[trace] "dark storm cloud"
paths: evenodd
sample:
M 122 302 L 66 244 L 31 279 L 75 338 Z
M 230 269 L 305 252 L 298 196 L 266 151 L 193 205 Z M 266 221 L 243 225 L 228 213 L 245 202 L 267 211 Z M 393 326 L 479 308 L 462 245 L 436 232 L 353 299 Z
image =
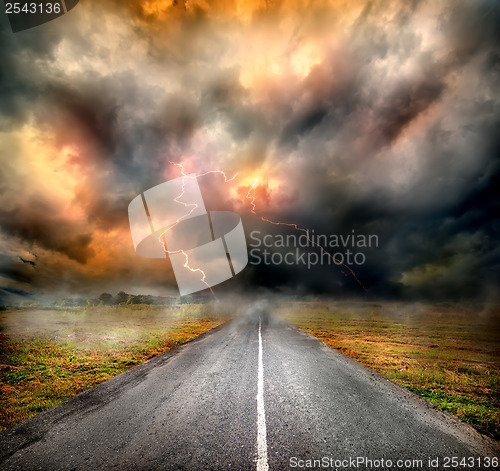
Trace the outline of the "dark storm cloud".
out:
M 35 267 L 24 263 L 18 258 L 17 260 L 2 254 L 0 257 L 0 276 L 13 280 L 21 286 L 28 286 L 36 280 L 38 276 Z
M 147 11 L 141 2 L 111 2 L 79 7 L 51 27 L 12 35 L 5 20 L 1 26 L 0 125 L 11 133 L 32 124 L 55 150 L 67 153 L 65 166 L 78 177 L 67 205 L 56 205 L 30 193 L 21 197 L 21 187 L 31 188 L 30 177 L 3 167 L 2 194 L 6 202 L 0 213 L 1 232 L 29 248 L 34 244 L 86 266 L 94 259 L 98 234 L 128 234 L 127 205 L 138 193 L 180 174 L 167 163 L 185 161 L 191 172 L 219 168 L 240 174 L 265 172 L 280 183 L 279 189 L 263 182 L 255 190 L 259 214 L 274 220 L 294 222 L 323 234 L 378 234 L 380 246 L 367 252 L 367 263 L 353 268 L 369 294 L 384 296 L 475 296 L 498 284 L 498 199 L 500 142 L 498 136 L 500 65 L 500 8 L 496 2 L 366 2 L 353 17 L 311 1 L 300 13 L 287 15 L 284 2 L 276 2 L 268 15 L 261 11 L 246 21 L 224 20 L 217 5 L 185 9 L 181 2 L 174 8 Z M 314 268 L 280 266 L 250 266 L 227 286 L 307 293 L 316 292 L 365 294 L 354 278 L 335 266 Z M 80 283 L 118 283 L 136 277 L 136 285 L 157 287 L 159 268 L 136 258 L 128 245 L 121 260 L 116 254 L 107 268 L 84 273 L 64 272 L 72 289 Z M 240 201 L 231 200 L 219 180 L 208 178 L 200 183 L 211 208 L 249 212 L 248 186 L 240 188 Z M 13 254 L 3 262 L 3 276 L 20 283 L 37 285 L 36 273 L 24 255 Z M 244 228 L 285 234 L 294 232 L 247 216 Z M 83 15 L 94 16 L 99 9 L 102 29 L 94 31 Z M 65 212 L 67 207 L 83 211 L 78 221 Z M 294 24 L 285 34 L 287 21 Z
M 235 141 L 244 141 L 250 138 L 252 134 L 262 132 L 262 128 L 265 124 L 261 122 L 262 117 L 259 112 L 250 106 L 244 104 L 248 99 L 248 95 L 239 82 L 236 74 L 232 71 L 226 71 L 207 85 L 203 93 L 199 108 L 204 119 L 219 119 L 228 123 L 230 133 Z
M 0 15 L 0 59 L 0 112 L 0 126 L 5 130 L 10 129 L 29 118 L 34 105 L 44 91 L 45 85 L 44 77 L 45 71 L 42 64 L 53 59 L 55 51 L 62 38 L 61 32 L 54 28 L 47 34 L 39 34 L 36 29 L 13 34 L 6 15 Z
M 383 145 L 391 144 L 403 132 L 406 127 L 431 105 L 438 100 L 444 88 L 444 83 L 429 81 L 423 81 L 415 84 L 412 83 L 399 85 L 397 90 L 376 110 L 377 118 L 377 122 L 373 129 L 370 130 L 370 134 L 368 138 L 370 142 L 370 148 L 375 151 Z
M 89 157 L 112 159 L 115 155 L 117 147 L 118 135 L 118 105 L 113 102 L 113 97 L 105 95 L 103 89 L 97 90 L 92 85 L 86 87 L 82 90 L 60 87 L 55 88 L 49 91 L 48 106 L 42 111 L 49 120 L 58 119 L 52 124 L 52 128 L 61 129 L 59 140 L 63 142 L 68 142 L 80 140 L 87 145 L 95 147 L 95 152 L 88 153 Z
M 3 233 L 27 241 L 31 244 L 38 244 L 42 247 L 65 255 L 69 258 L 80 263 L 85 263 L 92 254 L 92 250 L 89 246 L 92 240 L 91 233 L 80 232 L 79 229 L 59 215 L 49 203 L 36 199 L 31 199 L 26 206 L 22 204 L 10 210 L 0 212 L 0 224 Z
M 498 105 L 498 94 L 483 99 L 478 88 L 469 89 L 470 96 L 456 96 L 451 104 L 444 96 L 450 92 L 449 79 L 459 74 L 467 75 L 473 70 L 488 81 L 488 87 L 499 80 L 496 60 L 498 48 L 498 29 L 492 26 L 500 20 L 498 7 L 490 2 L 476 7 L 469 3 L 451 10 L 443 25 L 446 41 L 442 50 L 420 53 L 418 40 L 410 41 L 404 53 L 416 60 L 422 72 L 416 77 L 398 76 L 398 70 L 391 71 L 388 89 L 381 82 L 379 91 L 363 93 L 362 90 L 373 90 L 372 63 L 359 64 L 352 79 L 356 85 L 352 87 L 333 88 L 318 101 L 304 101 L 305 107 L 297 107 L 284 125 L 280 141 L 283 147 L 298 154 L 303 193 L 303 210 L 295 213 L 295 220 L 321 231 L 331 232 L 334 227 L 379 235 L 384 248 L 371 254 L 369 265 L 355 269 L 367 283 L 379 292 L 411 292 L 429 296 L 461 297 L 481 294 L 498 282 L 498 257 L 495 243 L 498 239 L 498 224 L 493 221 L 497 212 L 498 148 L 498 119 L 491 110 Z M 421 123 L 422 116 L 436 105 L 462 110 L 461 127 L 446 132 L 438 124 L 427 128 L 428 142 L 419 145 L 418 168 L 403 191 L 375 186 L 369 177 L 360 178 L 359 173 L 368 160 L 394 158 L 394 168 L 399 165 L 393 149 L 414 123 Z M 364 53 L 372 48 L 372 58 L 385 58 L 397 49 L 393 38 L 389 41 L 380 23 L 375 29 L 363 30 L 364 36 L 354 45 Z M 333 153 L 318 166 L 322 160 L 313 155 L 322 144 L 332 140 L 343 157 Z M 312 96 L 315 90 L 313 85 L 304 83 L 302 94 Z M 359 22 L 369 22 L 372 12 L 368 7 Z M 297 282 L 308 278 L 308 272 L 297 270 Z M 456 207 L 465 213 L 456 221 Z M 330 175 L 328 179 L 322 178 L 321 173 Z M 323 208 L 312 213 L 313 208 Z
M 202 125 L 196 105 L 196 104 L 180 97 L 171 96 L 165 101 L 160 112 L 157 116 L 154 122 L 146 124 L 152 129 L 158 143 L 165 143 L 170 153 L 178 152 L 186 147 L 192 138 L 194 133 Z
M 500 7 L 497 2 L 489 0 L 480 0 L 476 2 L 458 2 L 451 7 L 448 11 L 448 18 L 443 22 L 443 26 L 453 46 L 451 57 L 455 59 L 460 63 L 465 61 L 475 55 L 491 48 L 498 48 L 500 45 L 500 32 L 498 27 L 498 23 L 500 19 Z

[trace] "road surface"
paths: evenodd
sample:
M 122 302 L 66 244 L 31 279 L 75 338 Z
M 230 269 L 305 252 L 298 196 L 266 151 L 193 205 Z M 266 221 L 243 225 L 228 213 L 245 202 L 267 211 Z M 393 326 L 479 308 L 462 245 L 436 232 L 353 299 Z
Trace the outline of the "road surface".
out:
M 484 438 L 468 426 L 297 328 L 269 315 L 262 309 L 256 308 L 245 316 L 217 328 L 190 342 L 154 358 L 11 429 L 0 435 L 0 468 L 4 470 L 197 470 L 372 469 L 445 469 L 445 457 L 466 458 L 471 465 L 465 469 L 488 469 L 484 457 L 498 456 L 498 444 Z

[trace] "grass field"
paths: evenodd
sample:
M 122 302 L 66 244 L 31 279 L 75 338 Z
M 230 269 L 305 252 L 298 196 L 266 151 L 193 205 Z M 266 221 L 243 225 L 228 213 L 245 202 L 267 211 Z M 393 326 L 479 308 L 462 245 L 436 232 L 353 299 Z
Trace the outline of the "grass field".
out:
M 281 302 L 274 305 L 273 312 L 309 332 L 332 346 L 455 415 L 480 431 L 498 440 L 500 435 L 500 309 L 482 306 L 328 302 Z M 134 305 L 86 308 L 68 308 L 55 310 L 17 309 L 0 312 L 0 429 L 6 429 L 150 358 L 190 339 L 218 325 L 231 316 L 227 306 L 218 306 L 216 311 L 207 305 L 155 306 Z
M 495 439 L 500 439 L 500 309 L 491 306 L 442 304 L 435 305 L 384 303 L 308 302 L 281 303 L 277 314 L 317 337 L 321 340 L 407 388 Z
M 0 431 L 8 428 L 138 364 L 177 345 L 181 344 L 218 325 L 228 318 L 220 313 L 216 314 L 209 306 L 199 305 L 162 306 L 133 305 L 129 306 L 104 306 L 87 308 L 43 309 L 13 309 L 0 312 Z

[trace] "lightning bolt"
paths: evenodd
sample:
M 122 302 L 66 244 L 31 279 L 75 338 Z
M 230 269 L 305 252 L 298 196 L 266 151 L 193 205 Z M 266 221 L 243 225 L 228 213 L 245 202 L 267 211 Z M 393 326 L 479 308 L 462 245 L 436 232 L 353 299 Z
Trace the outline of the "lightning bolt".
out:
M 230 179 L 223 170 L 211 170 L 200 174 L 192 175 L 185 174 L 183 163 L 169 161 L 170 164 L 179 167 L 182 178 L 182 182 L 181 193 L 173 200 L 189 209 L 187 213 L 178 218 L 174 223 L 166 229 L 162 228 L 159 240 L 162 244 L 166 255 L 181 253 L 185 256 L 185 262 L 183 266 L 192 272 L 201 274 L 201 280 L 210 290 L 215 298 L 215 295 L 211 287 L 206 281 L 206 273 L 200 268 L 195 268 L 190 265 L 188 254 L 184 250 L 168 251 L 166 241 L 166 234 L 182 221 L 190 216 L 199 206 L 195 203 L 187 203 L 180 200 L 185 193 L 185 178 L 195 179 L 210 174 L 218 174 L 224 176 L 224 184 L 232 181 L 237 177 L 237 172 Z M 274 225 L 290 227 L 305 234 L 308 241 L 313 245 L 320 248 L 321 252 L 326 255 L 337 264 L 343 266 L 347 271 L 366 292 L 366 289 L 353 270 L 347 265 L 340 261 L 327 251 L 324 247 L 313 240 L 309 234 L 309 229 L 301 227 L 294 223 L 275 221 L 264 217 L 257 214 L 255 201 L 256 197 L 251 194 L 255 188 L 259 180 L 255 179 L 248 191 L 246 197 L 249 201 L 251 205 L 251 213 L 257 216 L 263 221 Z M 345 271 L 341 272 L 345 275 Z
M 224 177 L 225 183 L 231 182 L 232 181 L 236 178 L 237 174 L 236 172 L 233 176 L 234 177 L 228 178 L 225 172 L 221 170 L 212 170 L 196 175 L 193 176 L 185 174 L 183 165 L 180 163 L 169 161 L 169 163 L 176 166 L 180 168 L 181 172 L 181 176 L 190 178 L 194 179 L 200 177 L 210 174 L 220 174 Z
M 303 228 L 294 223 L 281 222 L 277 221 L 273 221 L 257 214 L 256 210 L 255 197 L 250 194 L 254 189 L 258 181 L 257 177 L 254 182 L 248 191 L 246 196 L 250 203 L 252 207 L 251 212 L 258 217 L 263 221 L 274 225 L 291 227 L 306 234 L 307 240 L 320 249 L 323 254 L 325 254 L 332 260 L 338 264 L 343 266 L 353 277 L 362 288 L 366 291 L 366 289 L 362 283 L 358 278 L 354 272 L 349 266 L 342 262 L 337 259 L 324 248 L 323 246 L 312 240 L 309 234 L 309 229 Z M 343 275 L 345 273 L 342 271 Z
M 185 193 L 185 179 L 188 178 L 195 179 L 210 174 L 221 174 L 224 178 L 224 182 L 227 183 L 232 181 L 236 178 L 237 174 L 230 178 L 229 179 L 223 170 L 213 170 L 205 172 L 201 174 L 193 175 L 189 175 L 185 174 L 183 164 L 181 163 L 169 161 L 169 163 L 180 168 L 182 179 L 181 193 L 173 200 L 191 210 L 177 219 L 174 224 L 173 224 L 166 229 L 162 228 L 159 240 L 162 244 L 166 255 L 182 253 L 185 258 L 185 262 L 183 266 L 193 273 L 197 272 L 201 274 L 200 280 L 209 288 L 215 298 L 215 295 L 210 285 L 206 281 L 206 273 L 200 268 L 195 268 L 190 266 L 189 257 L 185 251 L 181 249 L 174 251 L 170 251 L 167 249 L 166 238 L 166 234 L 176 226 L 183 220 L 187 218 L 197 209 L 198 205 L 195 203 L 187 203 L 180 200 Z
M 251 196 L 251 192 L 255 187 L 258 181 L 258 179 L 256 178 L 253 184 L 249 189 L 246 196 L 250 201 L 250 203 L 252 206 L 251 212 L 256 215 L 257 214 L 255 210 L 256 210 L 255 200 L 255 196 Z

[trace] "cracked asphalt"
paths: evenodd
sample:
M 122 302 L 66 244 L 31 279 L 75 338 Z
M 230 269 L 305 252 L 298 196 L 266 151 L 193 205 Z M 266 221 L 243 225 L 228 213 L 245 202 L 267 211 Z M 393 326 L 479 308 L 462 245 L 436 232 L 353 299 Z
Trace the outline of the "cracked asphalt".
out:
M 329 469 L 443 469 L 446 457 L 474 458 L 499 455 L 498 444 L 420 398 L 286 322 L 258 309 L 250 314 L 227 323 L 185 344 L 156 357 L 0 434 L 0 467 L 4 470 L 246 470 L 257 469 L 257 427 L 258 327 L 261 322 L 263 354 L 265 423 L 267 435 L 267 462 L 270 470 L 299 469 L 324 469 L 328 459 Z M 410 460 L 412 466 L 396 467 L 397 460 Z M 357 463 L 354 468 L 352 459 L 372 459 L 373 463 Z M 429 465 L 429 459 L 439 459 L 439 468 Z

